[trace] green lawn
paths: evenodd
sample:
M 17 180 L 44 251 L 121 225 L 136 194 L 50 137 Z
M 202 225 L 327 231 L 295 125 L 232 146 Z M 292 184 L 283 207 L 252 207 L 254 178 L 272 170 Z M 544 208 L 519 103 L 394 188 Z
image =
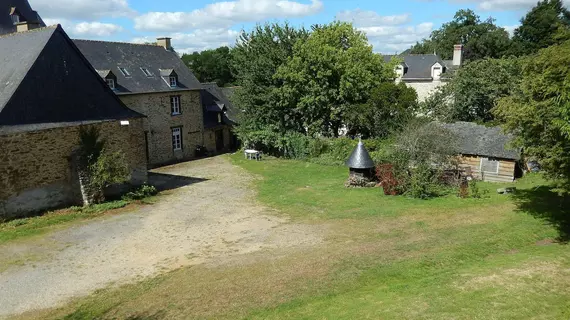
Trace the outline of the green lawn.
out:
M 565 243 L 569 238 L 570 201 L 556 195 L 539 175 L 531 175 L 513 184 L 519 191 L 513 196 L 497 195 L 495 190 L 502 185 L 481 183 L 480 188 L 490 191 L 484 199 L 460 199 L 454 195 L 428 200 L 384 196 L 380 189 L 345 189 L 343 184 L 348 172 L 347 168 L 323 166 L 304 162 L 270 159 L 259 162 L 243 160 L 238 153 L 231 160 L 257 176 L 255 183 L 259 200 L 292 218 L 292 222 L 308 224 L 328 230 L 324 245 L 269 259 L 259 256 L 250 263 L 215 267 L 199 266 L 181 269 L 156 278 L 114 289 L 106 289 L 56 310 L 28 315 L 23 317 L 82 319 L 102 318 L 159 319 L 165 318 L 244 319 L 570 319 L 570 249 Z

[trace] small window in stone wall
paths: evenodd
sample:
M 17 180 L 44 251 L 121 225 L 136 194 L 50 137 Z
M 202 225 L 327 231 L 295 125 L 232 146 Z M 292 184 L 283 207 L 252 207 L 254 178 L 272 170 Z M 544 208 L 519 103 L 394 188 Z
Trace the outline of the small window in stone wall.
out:
M 498 160 L 486 158 L 482 158 L 481 160 L 480 171 L 484 173 L 487 173 L 498 174 L 499 170 L 499 165 L 500 165 Z
M 182 145 L 181 132 L 182 132 L 180 127 L 176 128 L 172 128 L 172 140 L 173 150 L 182 150 Z
M 180 115 L 181 113 L 180 96 L 172 96 L 170 97 L 171 107 L 171 114 L 174 115 Z

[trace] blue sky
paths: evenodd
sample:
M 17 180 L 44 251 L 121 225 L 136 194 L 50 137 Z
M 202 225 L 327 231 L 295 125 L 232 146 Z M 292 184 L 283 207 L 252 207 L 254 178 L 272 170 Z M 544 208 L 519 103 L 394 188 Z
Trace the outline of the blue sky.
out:
M 309 26 L 316 23 L 327 23 L 336 19 L 353 22 L 357 28 L 365 32 L 377 52 L 390 53 L 402 51 L 417 41 L 428 36 L 430 32 L 451 19 L 458 9 L 467 8 L 473 9 L 483 18 L 491 16 L 497 19 L 497 24 L 512 31 L 526 11 L 535 4 L 537 0 L 403 0 L 393 1 L 371 0 L 228 0 L 222 1 L 208 0 L 29 0 L 30 4 L 50 24 L 60 23 L 71 36 L 76 38 L 134 42 L 150 42 L 160 36 L 173 37 L 173 45 L 178 52 L 190 52 L 233 44 L 240 29 L 248 29 L 260 22 L 288 21 L 295 25 Z

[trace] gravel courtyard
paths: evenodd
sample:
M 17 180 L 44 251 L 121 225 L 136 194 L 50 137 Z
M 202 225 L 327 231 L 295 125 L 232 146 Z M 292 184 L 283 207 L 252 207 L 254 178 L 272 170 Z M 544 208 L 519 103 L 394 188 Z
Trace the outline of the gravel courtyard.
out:
M 281 248 L 308 247 L 322 242 L 323 232 L 312 226 L 289 223 L 286 218 L 257 203 L 254 198 L 255 194 L 252 187 L 253 177 L 239 167 L 232 165 L 226 157 L 222 156 L 152 170 L 151 181 L 166 190 L 156 204 L 145 206 L 117 215 L 110 216 L 71 226 L 43 236 L 0 246 L 0 260 L 17 262 L 0 271 L 0 318 L 32 310 L 56 307 L 71 298 L 87 295 L 97 289 L 138 280 L 184 266 L 215 261 L 263 250 L 270 252 Z

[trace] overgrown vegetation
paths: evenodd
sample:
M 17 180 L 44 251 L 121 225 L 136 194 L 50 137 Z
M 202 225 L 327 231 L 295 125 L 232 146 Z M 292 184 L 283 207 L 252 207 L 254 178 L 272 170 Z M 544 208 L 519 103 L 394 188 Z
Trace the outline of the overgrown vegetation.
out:
M 78 172 L 81 185 L 81 192 L 83 197 L 84 205 L 88 205 L 105 202 L 104 188 L 114 184 L 124 183 L 130 179 L 130 171 L 123 152 L 109 152 L 105 147 L 106 141 L 100 137 L 100 133 L 97 127 L 92 126 L 90 127 L 81 127 L 79 133 L 80 146 L 78 153 Z

